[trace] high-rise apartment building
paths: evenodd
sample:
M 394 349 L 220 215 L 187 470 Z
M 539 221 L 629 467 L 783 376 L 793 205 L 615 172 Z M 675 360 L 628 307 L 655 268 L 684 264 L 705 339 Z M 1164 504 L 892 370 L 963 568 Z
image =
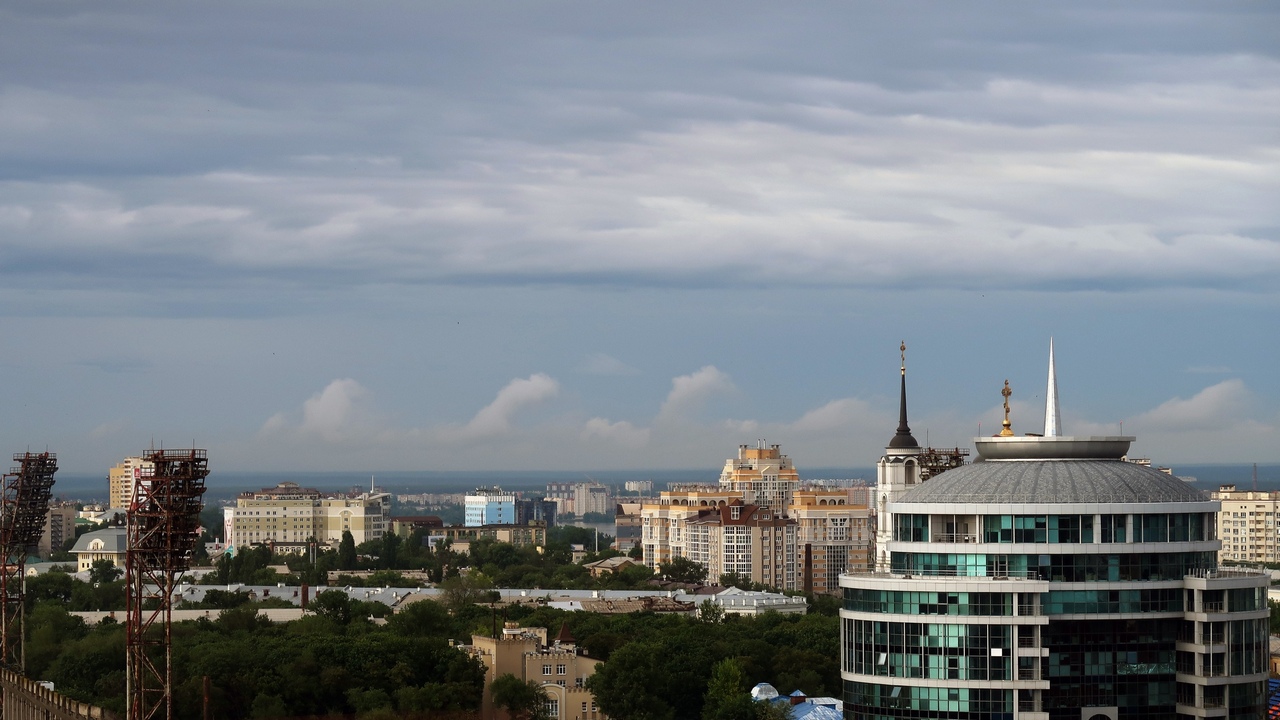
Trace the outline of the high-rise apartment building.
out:
M 65 544 L 75 536 L 75 523 L 78 513 L 75 504 L 68 504 L 64 503 L 50 506 L 44 529 L 37 549 L 40 555 L 47 558 L 51 552 L 62 550 Z
M 132 500 L 135 483 L 138 478 L 143 477 L 153 469 L 154 464 L 139 457 L 127 457 L 120 463 L 109 470 L 109 495 L 108 508 L 128 508 Z
M 676 557 L 686 557 L 708 567 L 708 577 L 713 583 L 722 574 L 737 573 L 767 586 L 787 590 L 809 589 L 816 592 L 839 593 L 838 575 L 846 569 L 866 567 L 870 542 L 869 507 L 850 504 L 849 489 L 802 489 L 800 477 L 790 458 L 780 452 L 780 446 L 758 443 L 755 447 L 739 445 L 737 457 L 727 460 L 717 486 L 678 486 L 640 504 L 640 541 L 646 564 L 654 569 Z
M 301 551 L 311 539 L 322 543 L 333 544 L 340 542 L 344 532 L 350 531 L 356 544 L 380 538 L 389 528 L 391 498 L 390 494 L 371 491 L 354 494 L 328 494 L 290 482 L 283 482 L 272 488 L 243 493 L 237 498 L 235 507 L 224 508 L 224 540 L 230 546 L 270 544 L 282 551 Z
M 846 717 L 879 720 L 914 718 L 963 718 L 967 720 L 1186 720 L 1211 717 L 1260 718 L 1265 715 L 1269 611 L 1266 600 L 1269 577 L 1263 570 L 1219 568 L 1216 514 L 1220 504 L 1172 476 L 1122 460 L 1133 437 L 1060 437 L 1052 359 L 1044 436 L 1018 436 L 1011 431 L 1008 405 L 1001 435 L 974 439 L 979 460 L 921 480 L 920 449 L 907 426 L 904 371 L 899 428 L 878 466 L 878 572 L 843 574 L 842 668 Z
M 797 470 L 789 457 L 781 454 L 780 446 L 776 444 L 766 447 L 761 440 L 755 447 L 740 444 L 737 458 L 727 459 L 718 484 L 721 488 L 738 492 L 745 503 L 768 507 L 776 513 L 785 513 L 792 493 L 801 486 Z
M 807 489 L 795 491 L 787 507 L 787 515 L 797 522 L 797 561 L 800 567 L 801 590 L 831 594 L 839 594 L 839 575 L 844 572 L 869 569 L 869 552 L 871 541 L 870 511 L 866 505 L 851 505 L 849 489 Z
M 1217 532 L 1222 545 L 1218 556 L 1221 563 L 1280 563 L 1280 491 L 1238 491 L 1235 485 L 1221 485 L 1219 490 L 1211 493 L 1211 497 L 1221 503 L 1221 509 L 1218 514 Z

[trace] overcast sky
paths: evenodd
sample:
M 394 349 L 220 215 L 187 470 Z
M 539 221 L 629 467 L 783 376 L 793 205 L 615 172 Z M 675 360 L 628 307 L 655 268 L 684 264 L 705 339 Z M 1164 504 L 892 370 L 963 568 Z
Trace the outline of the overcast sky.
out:
M 883 3 L 613 2 L 251 2 L 204 3 L 8 2 L 0 8 L 0 436 L 7 451 L 51 448 L 67 472 L 95 473 L 152 445 L 208 447 L 214 470 L 715 469 L 742 443 L 779 442 L 801 467 L 873 465 L 896 428 L 899 342 L 906 340 L 912 430 L 923 443 L 960 446 L 999 428 L 1002 381 L 1010 379 L 1015 432 L 1041 431 L 1048 344 L 1054 336 L 1065 434 L 1135 433 L 1134 453 L 1163 463 L 1280 461 L 1280 6 L 1262 2 Z

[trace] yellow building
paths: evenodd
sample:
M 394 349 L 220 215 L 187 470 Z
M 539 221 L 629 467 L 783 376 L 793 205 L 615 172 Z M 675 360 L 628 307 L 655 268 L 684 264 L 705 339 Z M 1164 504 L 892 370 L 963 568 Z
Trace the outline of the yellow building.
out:
M 1217 558 L 1220 564 L 1258 563 L 1271 563 L 1280 562 L 1280 491 L 1238 491 L 1235 485 L 1221 485 L 1219 490 L 1210 493 L 1211 499 L 1221 501 L 1221 509 L 1218 513 L 1218 537 L 1222 543 Z
M 136 478 L 143 476 L 153 469 L 154 464 L 139 457 L 127 457 L 121 463 L 109 469 L 109 508 L 128 508 L 131 503 Z
M 391 497 L 388 493 L 367 492 L 356 494 L 328 494 L 290 482 L 283 482 L 272 488 L 243 493 L 237 498 L 236 506 L 224 508 L 224 539 L 228 545 L 239 547 L 248 545 L 269 544 L 284 548 L 303 548 L 311 537 L 322 543 L 337 544 L 345 531 L 350 531 L 356 544 L 378 539 L 389 530 Z
M 604 717 L 599 711 L 594 697 L 585 687 L 585 682 L 595 671 L 600 661 L 583 655 L 565 626 L 553 642 L 548 643 L 546 628 L 520 628 L 516 623 L 507 622 L 499 637 L 472 636 L 472 645 L 462 648 L 485 665 L 486 675 L 481 717 L 496 720 L 510 720 L 505 710 L 494 707 L 490 688 L 494 680 L 501 675 L 510 674 L 522 680 L 536 683 L 548 694 L 547 715 L 558 720 L 593 720 Z

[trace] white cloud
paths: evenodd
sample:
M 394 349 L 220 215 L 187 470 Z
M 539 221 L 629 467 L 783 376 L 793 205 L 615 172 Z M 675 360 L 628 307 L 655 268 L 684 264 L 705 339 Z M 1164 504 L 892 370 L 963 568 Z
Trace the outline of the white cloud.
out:
M 707 401 L 714 396 L 726 394 L 737 390 L 728 375 L 711 365 L 707 365 L 690 374 L 675 377 L 672 382 L 672 389 L 663 403 L 654 424 L 663 424 L 693 420 L 694 415 L 703 408 Z
M 1229 379 L 1206 388 L 1189 399 L 1174 398 L 1132 419 L 1132 427 L 1152 432 L 1211 431 L 1231 427 L 1248 418 L 1251 395 L 1240 379 Z
M 556 380 L 545 374 L 538 373 L 524 379 L 514 379 L 499 391 L 493 402 L 478 412 L 469 423 L 461 429 L 460 436 L 464 439 L 476 439 L 504 435 L 511 431 L 513 419 L 521 410 L 538 405 L 558 395 L 560 387 Z
M 609 376 L 624 376 L 641 374 L 639 370 L 610 355 L 603 353 L 593 353 L 585 358 L 579 367 L 580 372 L 592 375 Z
M 584 424 L 581 435 L 582 439 L 587 441 L 600 440 L 631 448 L 640 448 L 648 445 L 651 431 L 647 428 L 640 428 L 627 421 L 611 422 L 604 418 L 597 417 L 589 420 Z
M 358 382 L 350 378 L 336 379 L 303 403 L 298 423 L 291 422 L 289 413 L 277 413 L 268 418 L 259 431 L 259 437 L 286 435 L 298 439 L 317 438 L 332 443 L 364 440 L 377 431 L 377 423 L 370 409 L 368 401 L 369 392 Z

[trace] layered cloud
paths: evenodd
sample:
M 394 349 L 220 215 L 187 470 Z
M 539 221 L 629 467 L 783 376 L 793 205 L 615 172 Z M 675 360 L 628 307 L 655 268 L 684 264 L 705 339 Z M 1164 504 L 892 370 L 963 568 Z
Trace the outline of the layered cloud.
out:
M 1259 17 L 1191 6 L 1162 18 L 1155 35 L 1147 9 L 1102 6 L 1080 13 L 1049 6 L 992 25 L 978 9 L 826 9 L 783 18 L 763 4 L 733 14 L 695 12 L 679 36 L 651 31 L 660 8 L 615 8 L 606 21 L 564 8 L 569 44 L 531 17 L 498 21 L 486 12 L 428 7 L 288 14 L 232 3 L 221 18 L 193 9 L 160 16 L 117 8 L 115 22 L 97 23 L 96 45 L 73 42 L 84 32 L 77 18 L 35 18 L 10 9 L 0 17 L 0 45 L 30 55 L 0 91 L 0 227 L 8 232 L 0 267 L 24 278 L 59 266 L 46 280 L 139 273 L 179 260 L 210 285 L 234 285 L 255 276 L 306 284 L 457 282 L 639 285 L 768 283 L 903 287 L 927 278 L 932 286 L 1048 289 L 1163 287 L 1269 288 L 1280 266 L 1280 158 L 1272 130 L 1280 121 L 1280 63 L 1273 46 L 1239 28 L 1275 24 L 1274 9 L 1257 8 Z M 287 21 L 302 38 L 282 60 L 278 38 L 215 30 Z M 362 32 L 387 39 L 376 54 L 353 66 L 325 46 L 362 47 Z M 53 50 L 78 62 L 97 61 L 91 85 L 40 59 Z M 195 81 L 170 67 L 216 64 L 222 75 Z M 828 58 L 794 39 L 826 37 L 837 27 Z M 1036 35 L 1049 26 L 1091 42 L 1075 45 Z M 401 34 L 404 27 L 436 28 L 438 43 Z M 142 38 L 167 38 L 164 64 Z M 1193 37 L 1199 52 L 1180 52 Z
M 266 422 L 258 441 L 272 443 L 286 438 L 319 458 L 357 441 L 381 452 L 396 451 L 403 457 L 429 457 L 435 467 L 465 466 L 487 458 L 492 469 L 653 468 L 707 468 L 710 474 L 738 445 L 764 441 L 779 443 L 803 467 L 868 467 L 879 457 L 897 425 L 896 408 L 890 399 L 840 398 L 825 402 L 793 419 L 770 417 L 751 419 L 701 417 L 698 404 L 708 397 L 733 389 L 731 378 L 711 365 L 697 371 L 673 378 L 671 391 L 659 414 L 648 423 L 594 417 L 574 421 L 572 413 L 546 416 L 534 422 L 516 423 L 517 416 L 561 397 L 561 383 L 542 373 L 512 380 L 466 424 L 413 428 L 372 427 L 369 393 L 353 380 L 336 380 L 303 404 L 300 423 L 292 424 L 284 412 Z M 1265 450 L 1280 441 L 1280 421 L 1256 416 L 1252 394 L 1240 380 L 1232 379 L 1210 386 L 1188 398 L 1173 398 L 1126 421 L 1124 432 L 1139 436 L 1132 454 L 1151 456 L 1163 464 L 1204 461 L 1188 453 L 1188 448 L 1212 446 L 1227 454 L 1242 453 L 1243 459 L 1274 460 Z M 936 428 L 940 445 L 966 445 L 978 422 L 924 413 L 911 422 L 918 440 L 924 445 L 928 427 Z M 1011 403 L 1016 432 L 1036 432 L 1041 406 L 1016 400 Z M 1119 434 L 1119 424 L 1069 417 L 1066 430 L 1072 435 Z M 997 406 L 981 413 L 983 435 L 998 433 L 1003 409 Z

